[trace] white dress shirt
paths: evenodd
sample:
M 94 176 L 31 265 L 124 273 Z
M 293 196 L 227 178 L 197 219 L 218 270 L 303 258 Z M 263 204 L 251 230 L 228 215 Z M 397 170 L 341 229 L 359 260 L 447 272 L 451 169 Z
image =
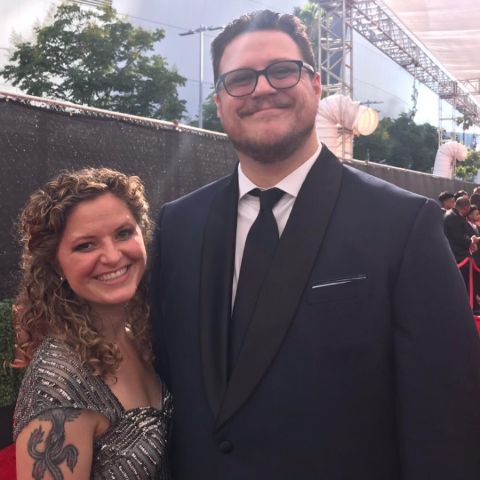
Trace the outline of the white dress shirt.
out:
M 260 198 L 247 193 L 253 189 L 260 188 L 251 181 L 243 172 L 239 163 L 238 170 L 239 196 L 237 222 L 235 253 L 235 260 L 232 291 L 232 309 L 236 293 L 242 258 L 246 240 L 249 230 L 257 217 L 260 209 Z M 295 200 L 306 177 L 318 156 L 322 148 L 321 143 L 316 151 L 308 160 L 271 188 L 277 187 L 285 192 L 273 209 L 273 214 L 276 220 L 280 237 L 285 227 L 294 204 Z

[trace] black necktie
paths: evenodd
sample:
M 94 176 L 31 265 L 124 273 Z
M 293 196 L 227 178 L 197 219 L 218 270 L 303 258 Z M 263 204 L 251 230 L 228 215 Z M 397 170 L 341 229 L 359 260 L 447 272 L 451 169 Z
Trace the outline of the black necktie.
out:
M 268 190 L 253 189 L 249 194 L 260 197 L 260 211 L 248 233 L 243 254 L 230 328 L 229 362 L 229 375 L 231 374 L 240 350 L 252 316 L 256 303 L 279 239 L 278 226 L 272 211 L 274 206 L 285 193 L 276 187 Z

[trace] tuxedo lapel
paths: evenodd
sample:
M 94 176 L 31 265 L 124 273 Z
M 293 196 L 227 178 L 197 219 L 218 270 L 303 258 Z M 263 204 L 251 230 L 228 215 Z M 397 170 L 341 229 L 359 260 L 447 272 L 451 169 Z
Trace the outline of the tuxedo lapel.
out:
M 227 364 L 228 328 L 231 312 L 231 301 L 237 215 L 238 193 L 238 177 L 236 171 L 217 193 L 213 199 L 207 219 L 203 241 L 200 288 L 200 333 L 201 353 L 206 391 L 211 408 L 215 416 L 218 414 L 222 397 L 225 391 L 227 375 Z
M 217 422 L 216 427 L 220 426 L 238 410 L 249 397 L 271 363 L 280 346 L 294 317 L 321 245 L 341 187 L 342 165 L 324 145 L 321 154 L 307 176 L 296 200 L 284 231 L 282 235 L 269 272 L 260 294 L 246 338 L 228 385 Z

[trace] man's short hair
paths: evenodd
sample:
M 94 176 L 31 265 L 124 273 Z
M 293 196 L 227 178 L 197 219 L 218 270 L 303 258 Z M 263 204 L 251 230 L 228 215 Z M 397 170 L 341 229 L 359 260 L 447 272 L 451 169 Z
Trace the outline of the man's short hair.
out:
M 468 193 L 464 190 L 458 190 L 454 195 L 454 196 L 456 200 L 460 198 L 461 197 L 468 197 Z
M 446 191 L 442 191 L 438 196 L 438 198 L 439 202 L 443 203 L 445 201 L 451 198 L 454 198 L 454 194 L 450 192 Z
M 261 10 L 244 15 L 232 21 L 213 41 L 211 45 L 211 52 L 214 74 L 214 81 L 216 84 L 219 74 L 219 65 L 225 49 L 236 37 L 244 33 L 268 30 L 274 30 L 283 32 L 289 35 L 298 46 L 302 55 L 303 60 L 315 68 L 315 60 L 310 40 L 307 33 L 304 25 L 298 17 L 288 14 L 281 14 L 267 10 Z
M 456 198 L 455 207 L 458 209 L 463 209 L 470 206 L 470 201 L 468 197 L 466 196 L 462 196 L 457 199 Z

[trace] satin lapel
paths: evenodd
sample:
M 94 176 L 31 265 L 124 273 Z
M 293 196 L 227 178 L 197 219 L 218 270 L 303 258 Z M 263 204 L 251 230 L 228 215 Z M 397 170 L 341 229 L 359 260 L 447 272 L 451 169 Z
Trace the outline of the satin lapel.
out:
M 270 365 L 281 344 L 294 317 L 321 245 L 341 187 L 342 165 L 324 145 L 321 154 L 310 171 L 299 193 L 280 241 L 271 268 L 261 292 L 245 341 L 226 391 L 220 414 L 217 419 L 217 429 L 239 409 L 248 398 Z
M 225 391 L 227 374 L 227 347 L 228 343 L 227 330 L 230 321 L 231 305 L 231 290 L 233 274 L 238 196 L 238 179 L 236 170 L 231 178 L 217 193 L 212 202 L 206 224 L 203 241 L 200 287 L 200 345 L 206 391 L 212 411 L 216 417 L 219 411 L 221 399 Z

